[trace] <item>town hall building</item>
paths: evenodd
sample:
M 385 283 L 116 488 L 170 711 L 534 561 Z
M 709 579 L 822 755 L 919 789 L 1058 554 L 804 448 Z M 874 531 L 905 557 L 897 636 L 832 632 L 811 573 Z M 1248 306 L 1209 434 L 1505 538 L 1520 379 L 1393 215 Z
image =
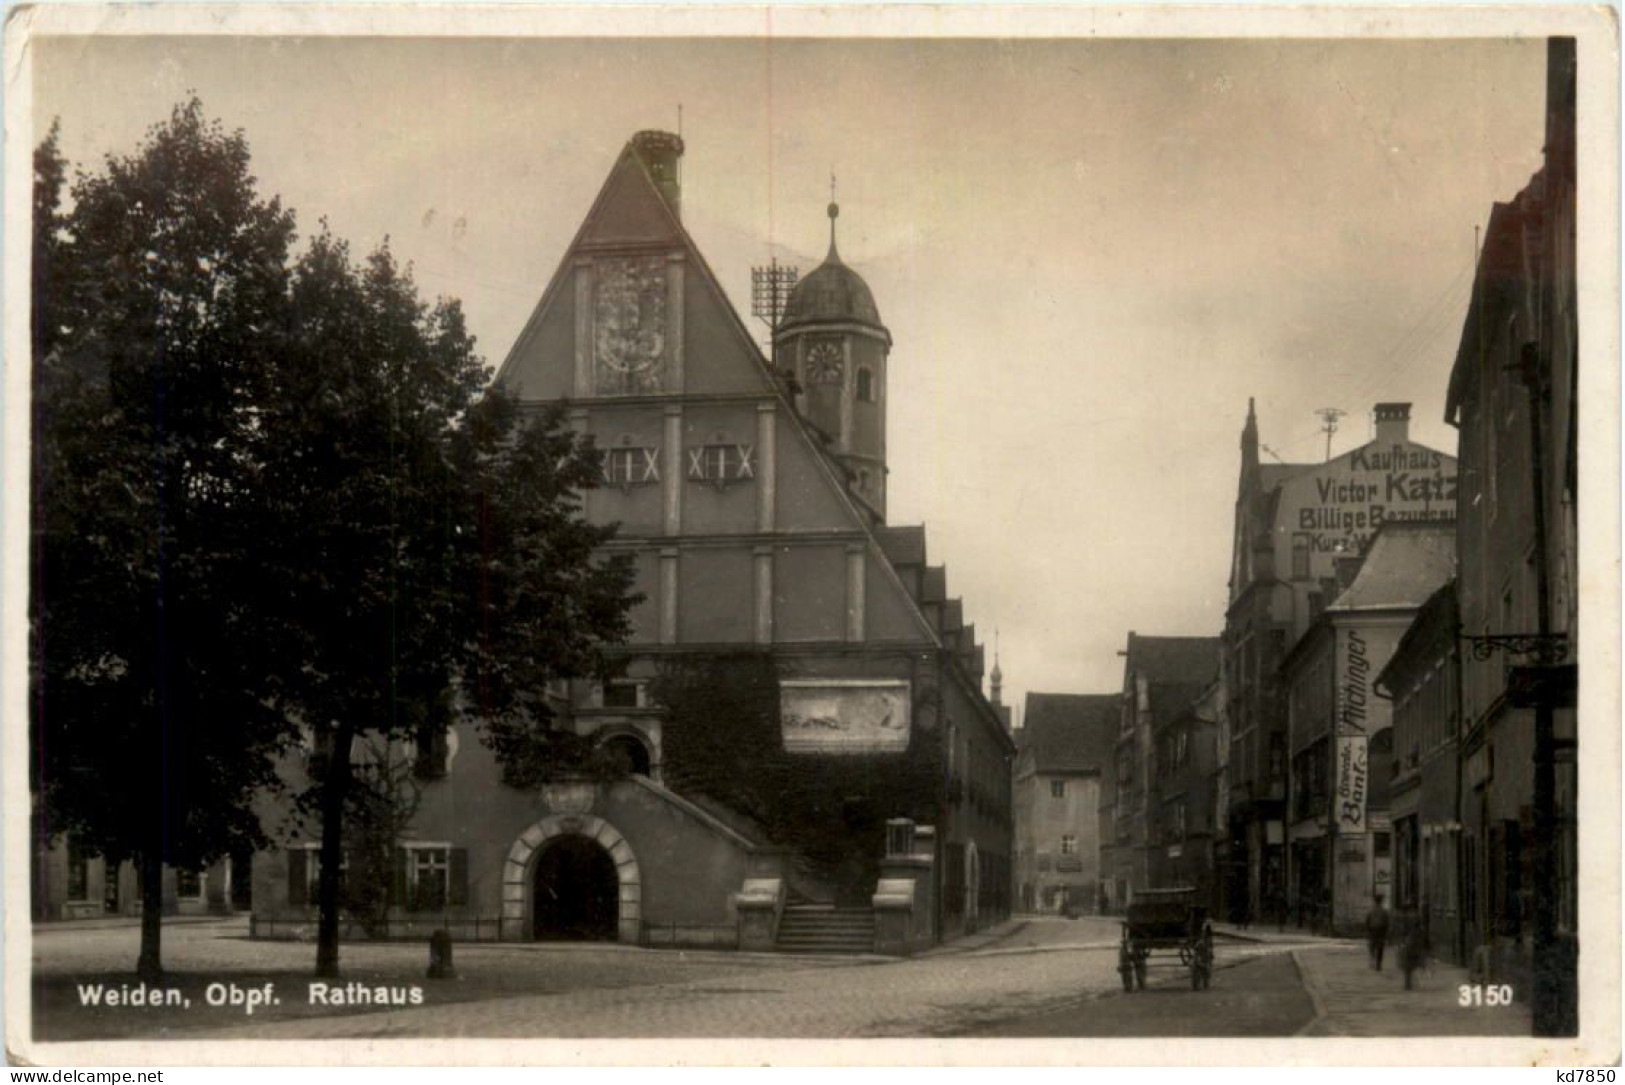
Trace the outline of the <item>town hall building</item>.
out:
M 560 778 L 531 791 L 509 786 L 470 723 L 453 729 L 399 844 L 387 936 L 412 938 L 443 927 L 459 939 L 603 938 L 634 944 L 908 952 L 1000 920 L 1011 908 L 1011 765 L 1016 751 L 1006 723 L 982 691 L 984 652 L 939 566 L 928 563 L 924 528 L 887 524 L 887 409 L 893 342 L 871 290 L 836 249 L 837 206 L 830 204 L 828 257 L 790 290 L 774 325 L 771 359 L 758 347 L 681 221 L 680 136 L 645 130 L 627 143 L 495 379 L 532 408 L 564 403 L 569 425 L 592 439 L 602 461 L 602 486 L 583 494 L 587 518 L 621 526 L 609 548 L 632 557 L 640 596 L 617 680 L 555 682 L 558 725 L 619 752 L 628 771 L 617 777 Z M 805 812 L 846 826 L 845 855 L 817 863 L 721 800 L 673 785 L 657 679 L 676 660 L 743 655 L 768 661 L 777 677 L 782 753 L 810 773 L 844 772 L 859 780 L 836 808 Z M 315 841 L 255 857 L 254 930 L 262 936 L 304 937 L 315 929 Z M 899 786 L 904 779 L 930 781 L 925 797 Z

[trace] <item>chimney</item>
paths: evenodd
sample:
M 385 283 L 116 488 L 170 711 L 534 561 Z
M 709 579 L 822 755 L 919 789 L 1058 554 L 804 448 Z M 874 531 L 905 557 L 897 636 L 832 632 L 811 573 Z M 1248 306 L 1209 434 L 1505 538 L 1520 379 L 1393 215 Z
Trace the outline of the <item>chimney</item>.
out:
M 635 134 L 630 142 L 654 179 L 662 195 L 674 213 L 680 215 L 680 194 L 679 163 L 684 150 L 684 143 L 679 135 L 657 130 L 644 130 Z
M 1375 440 L 1378 445 L 1384 447 L 1408 441 L 1408 426 L 1411 409 L 1411 403 L 1377 403 L 1374 409 L 1375 426 L 1376 430 Z

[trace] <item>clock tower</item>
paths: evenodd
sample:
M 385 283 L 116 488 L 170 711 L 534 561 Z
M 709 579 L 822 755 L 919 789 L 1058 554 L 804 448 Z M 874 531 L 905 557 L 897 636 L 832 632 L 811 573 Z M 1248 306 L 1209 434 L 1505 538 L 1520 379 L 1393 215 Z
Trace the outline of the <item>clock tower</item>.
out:
M 793 287 L 773 337 L 777 362 L 795 376 L 797 408 L 815 428 L 846 473 L 849 489 L 883 523 L 886 509 L 886 366 L 892 338 L 881 320 L 871 292 L 862 278 L 839 259 L 834 228 L 840 209 L 833 202 L 829 205 L 830 243 L 826 260 Z

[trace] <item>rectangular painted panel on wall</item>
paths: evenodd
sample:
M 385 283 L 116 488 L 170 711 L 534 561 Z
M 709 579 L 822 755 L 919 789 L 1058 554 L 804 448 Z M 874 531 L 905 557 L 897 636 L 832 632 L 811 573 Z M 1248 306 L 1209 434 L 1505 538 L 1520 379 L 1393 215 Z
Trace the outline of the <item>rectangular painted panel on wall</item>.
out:
M 910 732 L 911 687 L 907 681 L 875 680 L 785 680 L 781 681 L 781 715 L 784 746 L 788 752 L 845 754 L 852 753 L 898 752 L 907 750 Z

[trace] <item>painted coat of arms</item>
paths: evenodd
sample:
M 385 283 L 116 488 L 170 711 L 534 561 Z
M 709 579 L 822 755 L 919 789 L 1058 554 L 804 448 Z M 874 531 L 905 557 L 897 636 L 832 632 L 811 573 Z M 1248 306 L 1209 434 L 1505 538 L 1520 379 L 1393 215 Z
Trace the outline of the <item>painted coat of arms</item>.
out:
M 595 384 L 598 394 L 638 394 L 662 391 L 662 364 L 665 346 L 666 308 L 665 261 L 663 257 L 604 260 L 597 264 L 594 314 Z

